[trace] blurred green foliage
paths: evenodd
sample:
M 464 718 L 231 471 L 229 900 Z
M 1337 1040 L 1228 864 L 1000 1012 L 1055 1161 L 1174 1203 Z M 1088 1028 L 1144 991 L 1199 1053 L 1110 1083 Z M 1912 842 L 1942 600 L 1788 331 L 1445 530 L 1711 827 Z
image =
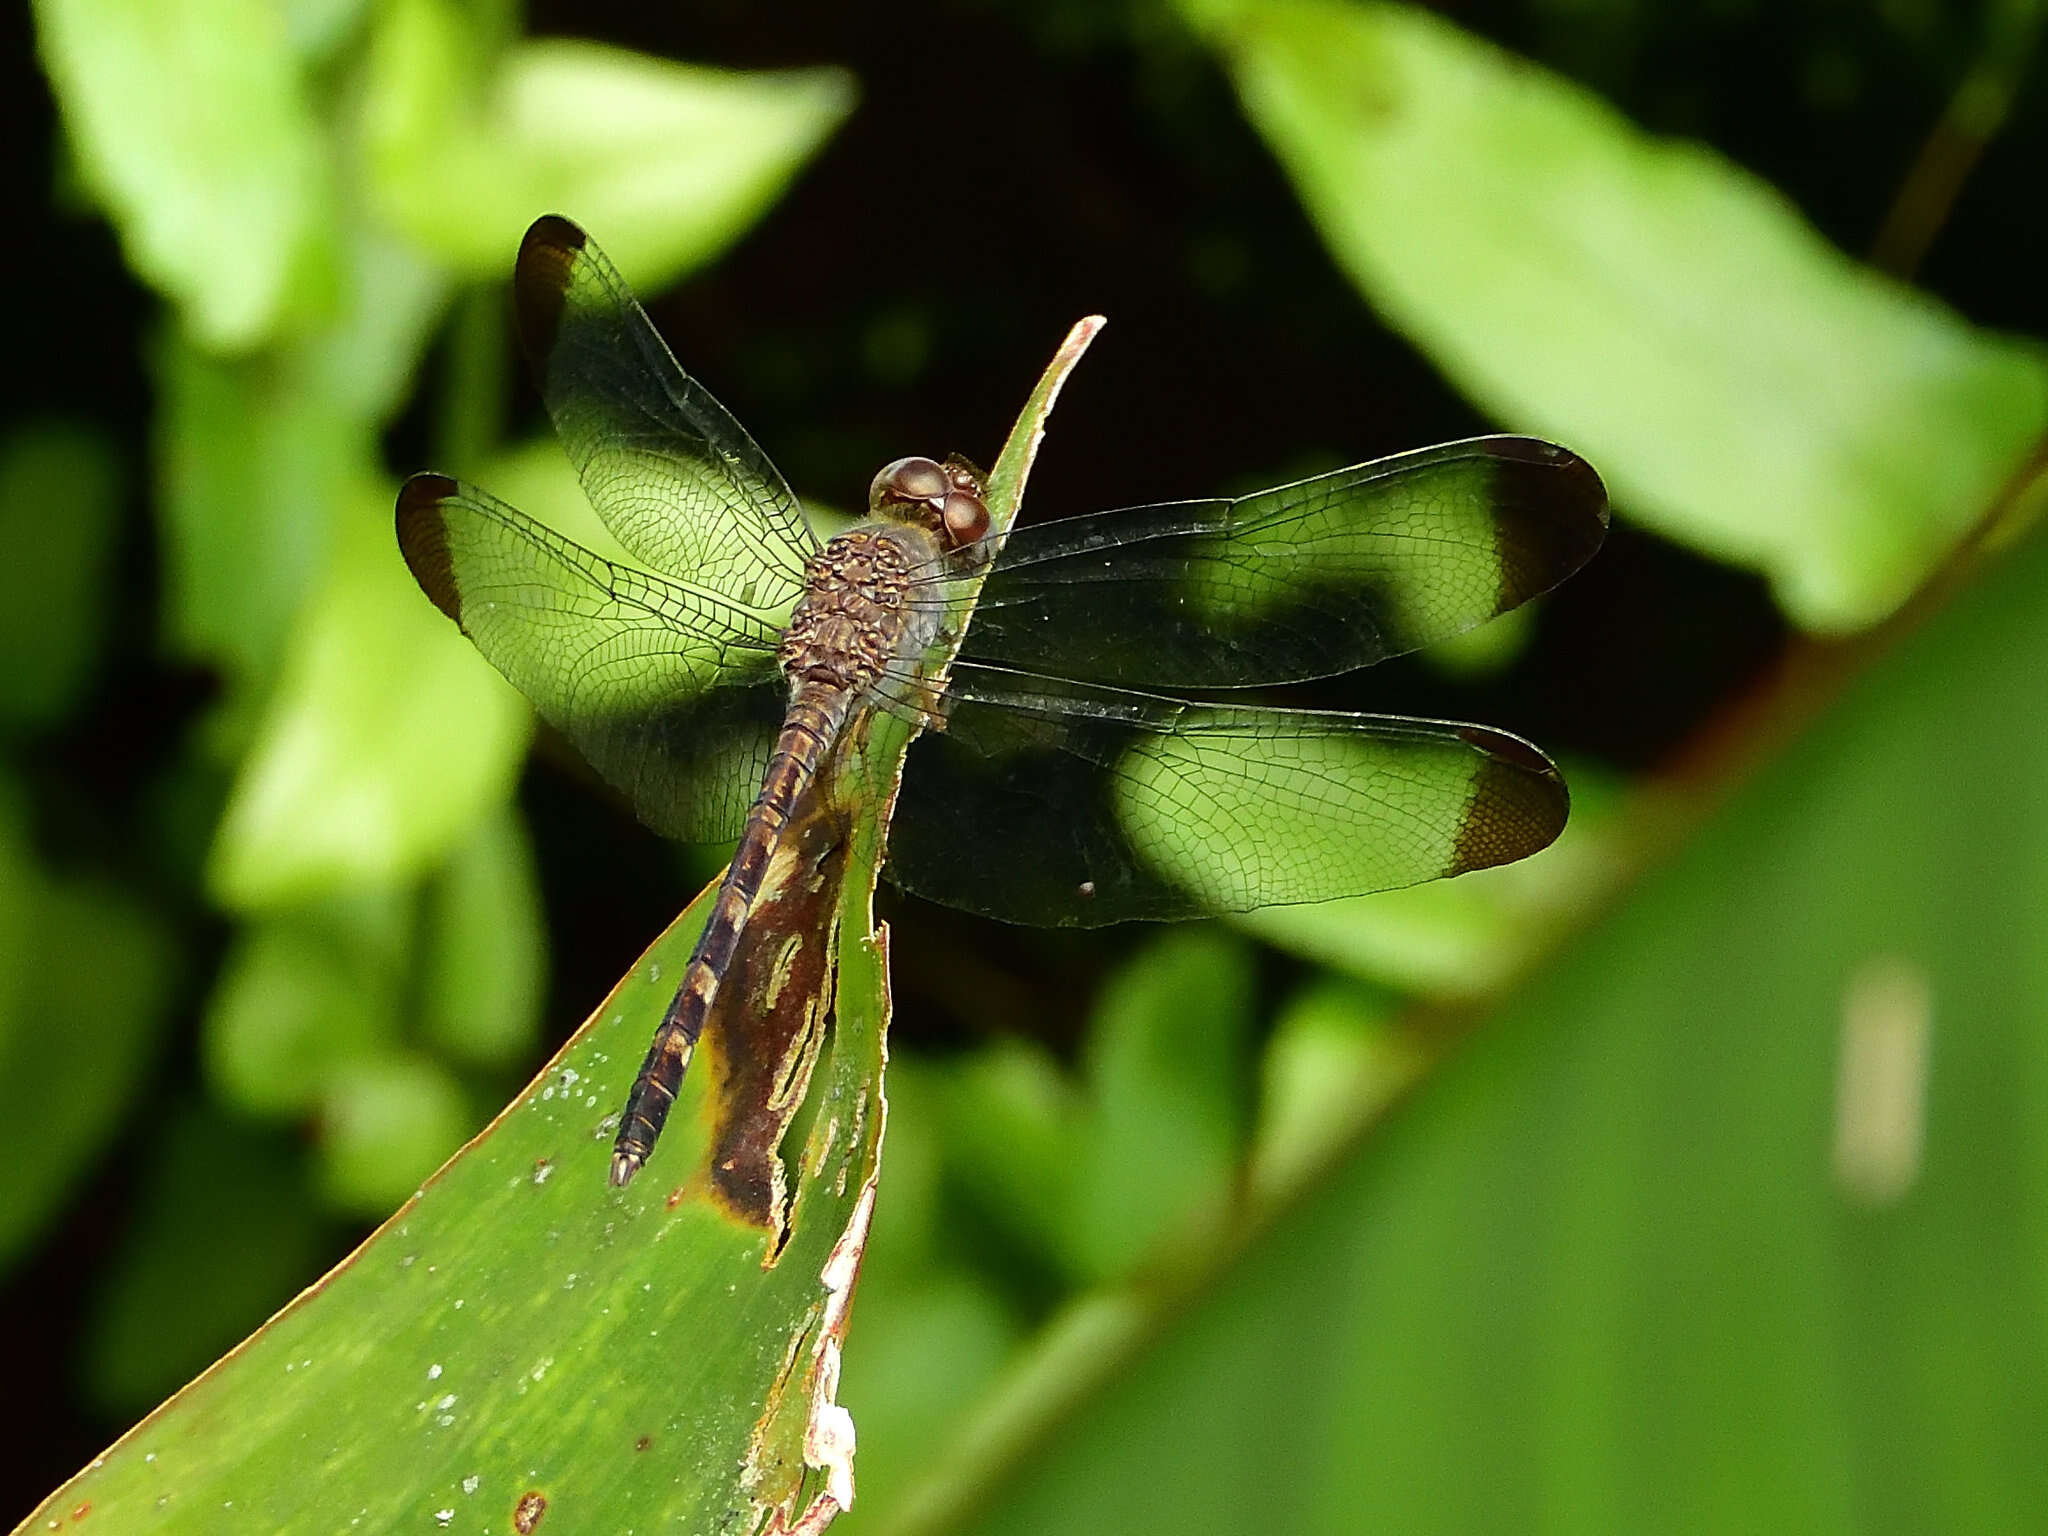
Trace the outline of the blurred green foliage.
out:
M 518 39 L 505 12 L 421 0 L 377 6 L 202 0 L 147 7 L 52 0 L 34 13 L 79 185 L 115 227 L 130 265 L 166 302 L 146 349 L 158 400 L 150 440 L 164 651 L 214 670 L 223 687 L 157 798 L 167 834 L 210 817 L 202 888 L 154 904 L 38 869 L 26 810 L 10 803 L 1 1022 L 24 1095 L 0 1227 L 18 1249 L 90 1167 L 159 1053 L 177 983 L 174 930 L 198 938 L 196 915 L 232 925 L 199 1025 L 208 1098 L 167 1131 L 167 1159 L 101 1305 L 93 1395 L 125 1413 L 149 1405 L 285 1298 L 342 1219 L 384 1216 L 481 1122 L 534 1059 L 547 947 L 532 853 L 509 798 L 530 736 L 526 706 L 419 595 L 394 548 L 381 433 L 407 404 L 427 348 L 469 291 L 496 293 L 521 228 L 551 206 L 601 220 L 612 250 L 650 291 L 733 241 L 852 105 L 851 84 L 837 71 L 747 75 L 670 64 L 615 49 Z M 0 440 L 0 627 L 10 664 L 0 686 L 0 727 L 29 744 L 82 705 L 113 611 L 109 568 L 122 480 L 110 447 L 82 424 L 15 423 Z M 502 379 L 452 369 L 440 416 L 500 450 Z M 263 1123 L 308 1133 L 313 1153 L 296 1172 L 215 1153 Z M 274 1226 L 277 1238 L 229 1289 L 198 1282 L 208 1255 Z M 153 1327 L 163 1347 L 131 1347 Z
M 892 1062 L 886 1171 L 842 1391 L 861 1428 L 859 1530 L 2021 1529 L 2044 1495 L 2031 1442 L 2048 1392 L 2039 1183 L 2048 809 L 2038 785 L 2043 562 L 2026 549 L 1872 674 L 1661 871 L 1629 881 L 1705 810 L 1698 779 L 1643 785 L 1573 762 L 1574 826 L 1538 860 L 1445 885 L 1124 940 L 1085 1018 L 1045 1021 L 1071 1052 L 1008 1036 Z M 35 0 L 36 43 L 61 116 L 68 176 L 162 305 L 140 343 L 153 395 L 146 465 L 128 465 L 102 425 L 37 413 L 0 438 L 0 1144 L 0 1254 L 19 1263 L 124 1134 L 195 1007 L 199 1079 L 158 1092 L 132 1223 L 90 1293 L 81 1380 L 109 1416 L 142 1412 L 306 1283 L 342 1223 L 386 1215 L 534 1066 L 549 944 L 532 845 L 511 796 L 530 738 L 525 707 L 415 591 L 390 541 L 392 424 L 428 418 L 440 460 L 603 547 L 558 450 L 509 431 L 498 291 L 524 223 L 551 208 L 586 221 L 645 296 L 733 245 L 854 107 L 844 71 L 737 74 L 521 33 L 508 7 L 434 0 Z M 1998 334 L 1835 248 L 1783 194 L 1712 148 L 1647 133 L 1593 92 L 1407 5 L 1183 0 L 1175 8 L 1047 7 L 1027 24 L 1052 52 L 1131 48 L 1141 95 L 1171 101 L 1191 68 L 1219 69 L 1356 294 L 1491 419 L 1577 446 L 1606 474 L 1622 518 L 1764 578 L 1791 624 L 1834 637 L 1886 623 L 1987 515 L 2038 505 L 2048 368 L 2039 340 Z M 134 868 L 50 851 L 55 813 L 25 789 L 51 741 L 82 726 L 121 628 L 150 621 L 166 662 L 206 668 L 220 691 L 151 777 Z M 2023 92 L 2042 8 L 1992 3 L 1964 18 L 1895 7 L 1870 22 L 1959 86 L 1936 135 L 2048 134 Z M 1649 24 L 1625 6 L 1532 6 L 1530 29 L 1596 79 L 1619 77 Z M 947 344 L 922 310 L 873 319 L 871 373 L 913 377 Z M 1909 171 L 1883 250 L 1915 248 L 1945 205 L 1941 155 Z M 1250 271 L 1227 212 L 1187 257 L 1223 297 Z M 1803 68 L 1809 102 L 1853 91 L 1855 58 L 1820 48 Z M 119 564 L 153 559 L 150 610 L 118 610 Z M 1494 667 L 1527 633 L 1506 625 L 1474 642 Z M 150 539 L 122 533 L 134 497 L 148 498 Z M 1503 1014 L 1456 1053 L 1473 1009 Z M 763 342 L 763 378 L 802 371 Z

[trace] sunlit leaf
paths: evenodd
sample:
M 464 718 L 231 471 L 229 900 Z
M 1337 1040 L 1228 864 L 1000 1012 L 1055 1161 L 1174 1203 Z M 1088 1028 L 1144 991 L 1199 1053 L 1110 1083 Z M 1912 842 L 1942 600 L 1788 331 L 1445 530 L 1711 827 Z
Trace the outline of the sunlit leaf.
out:
M 113 444 L 80 424 L 52 422 L 16 427 L 0 440 L 0 548 L 8 552 L 0 562 L 0 655 L 8 659 L 0 674 L 0 722 L 15 726 L 49 725 L 75 708 L 100 652 L 111 604 L 106 587 L 118 521 L 121 478 Z
M 438 268 L 400 239 L 372 226 L 353 225 L 342 233 L 338 299 L 334 313 L 297 346 L 305 385 L 327 410 L 382 425 L 403 405 L 414 373 L 447 295 L 448 280 Z
M 1853 263 L 1827 245 L 1773 189 L 1699 145 L 1649 138 L 1591 94 L 1476 40 L 1421 8 L 1315 0 L 1184 0 L 1183 8 L 1225 57 L 1249 117 L 1275 151 L 1334 255 L 1375 306 L 1481 405 L 1504 421 L 1564 441 L 1596 463 L 1623 511 L 1710 555 L 1767 572 L 1789 614 L 1811 629 L 1865 626 L 1897 606 L 1988 505 L 2048 423 L 2048 363 L 2039 347 L 1975 330 L 1937 303 Z
M 209 1079 L 222 1100 L 250 1114 L 289 1118 L 304 1117 L 321 1103 L 343 1067 L 387 1051 L 401 1030 L 401 996 L 414 912 L 409 890 L 370 887 L 261 917 L 238 932 L 226 955 L 202 1024 L 202 1048 Z
M 326 189 L 326 164 L 281 7 L 263 0 L 35 0 L 40 49 L 59 101 L 78 168 L 119 229 L 130 266 L 179 306 L 185 324 L 200 344 L 213 349 L 247 349 L 277 330 L 299 268 L 312 260 Z
M 491 1067 L 518 1064 L 535 1043 L 543 992 L 547 938 L 532 850 L 523 824 L 509 806 L 482 821 L 425 888 L 419 997 L 422 1038 L 463 1061 Z
M 185 341 L 169 337 L 157 349 L 157 376 L 163 404 L 157 425 L 158 501 L 165 580 L 164 622 L 170 646 L 183 657 L 213 662 L 238 679 L 263 684 L 272 678 L 296 613 L 327 555 L 342 503 L 370 453 L 369 430 L 311 388 L 292 363 L 273 354 L 234 360 L 210 357 Z
M 1092 1105 L 1067 1239 L 1082 1274 L 1099 1281 L 1130 1271 L 1162 1242 L 1220 1228 L 1229 1208 L 1248 1126 L 1249 1030 L 1254 1002 L 1252 959 L 1245 945 L 1218 927 L 1176 929 L 1154 939 L 1112 978 L 1088 1035 L 1085 1073 Z
M 386 883 L 419 875 L 445 856 L 488 809 L 503 803 L 522 757 L 530 722 L 525 705 L 419 594 L 390 540 L 387 491 L 374 484 L 357 488 L 325 582 L 293 635 L 280 684 L 231 799 L 211 860 L 209 882 L 225 904 L 246 909 L 288 904 L 337 886 Z
M 1276 1022 L 1263 1054 L 1256 1139 L 1250 1162 L 1250 1183 L 1256 1192 L 1270 1199 L 1291 1193 L 1309 1173 L 1327 1163 L 1345 1139 L 1355 1134 L 1424 1068 L 1426 1057 L 1387 1025 L 1397 1008 L 1392 999 L 1348 982 L 1324 979 L 1290 1001 Z
M 404 1201 L 475 1127 L 461 1087 L 447 1069 L 434 1060 L 412 1053 L 392 1051 L 355 1057 L 341 1065 L 326 1081 L 320 1107 L 317 1181 L 324 1199 L 337 1211 L 368 1217 Z
M 544 211 L 567 211 L 600 235 L 609 253 L 636 283 L 656 287 L 723 248 L 757 217 L 851 107 L 852 85 L 839 70 L 750 75 L 678 64 L 599 45 L 561 40 L 520 41 L 507 51 L 494 78 L 479 80 L 462 13 L 442 0 L 401 0 L 387 8 L 374 40 L 364 119 L 375 193 L 384 216 L 426 250 L 473 278 L 497 278 L 525 226 Z

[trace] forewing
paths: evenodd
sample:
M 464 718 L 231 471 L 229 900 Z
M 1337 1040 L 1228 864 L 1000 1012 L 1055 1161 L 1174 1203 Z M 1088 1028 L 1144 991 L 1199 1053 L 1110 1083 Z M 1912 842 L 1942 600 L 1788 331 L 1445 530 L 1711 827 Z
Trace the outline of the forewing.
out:
M 818 546 L 799 504 L 779 472 L 744 429 L 706 390 L 683 371 L 611 263 L 575 224 L 551 214 L 536 221 L 525 236 L 515 267 L 515 306 L 519 335 L 554 425 L 593 506 L 624 547 L 650 566 L 722 593 L 743 607 L 787 609 L 802 587 L 804 559 Z
M 1356 895 L 1511 862 L 1549 845 L 1565 824 L 1569 796 L 1552 763 L 1526 741 L 1485 727 L 1382 716 L 1200 704 L 962 664 L 955 667 L 944 729 L 928 732 L 911 750 L 890 845 L 892 875 L 905 890 L 1007 922 L 1087 927 L 1131 919 L 1167 919 Z
M 606 561 L 500 501 L 444 476 L 425 474 L 408 479 L 397 500 L 397 534 L 404 557 L 426 595 L 469 636 L 478 648 L 658 831 L 685 842 L 714 842 L 736 837 L 759 787 L 788 693 L 776 661 L 775 625 L 714 595 Z
M 962 648 L 966 657 L 1117 686 L 1210 689 L 1283 683 L 1349 671 L 1468 630 L 1547 590 L 1584 564 L 1604 538 L 1608 509 L 1600 479 L 1582 459 L 1555 445 L 1521 437 L 1487 437 L 1399 455 L 1239 498 L 1124 509 L 1019 529 L 999 549 Z

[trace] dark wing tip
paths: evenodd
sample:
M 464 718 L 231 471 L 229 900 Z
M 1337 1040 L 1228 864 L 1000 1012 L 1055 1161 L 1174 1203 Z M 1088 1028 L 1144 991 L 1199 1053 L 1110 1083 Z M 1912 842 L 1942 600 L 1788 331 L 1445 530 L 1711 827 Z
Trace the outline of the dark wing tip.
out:
M 529 227 L 522 241 L 522 251 L 537 244 L 543 244 L 572 252 L 581 250 L 587 242 L 586 232 L 573 221 L 562 215 L 550 213 L 539 216 Z
M 573 280 L 574 267 L 588 244 L 588 236 L 577 224 L 559 215 L 549 214 L 536 219 L 525 234 L 515 263 L 514 286 L 515 319 L 522 343 L 537 372 L 542 372 L 554 345 L 566 296 Z
M 1513 862 L 1549 846 L 1563 830 L 1569 815 L 1569 792 L 1554 763 L 1536 747 L 1516 736 L 1481 726 L 1466 726 L 1459 729 L 1459 737 L 1479 755 L 1473 793 L 1456 840 L 1453 865 L 1445 874 L 1456 874 Z
M 400 489 L 396 506 L 396 531 L 400 550 L 421 589 L 444 614 L 461 625 L 461 596 L 456 583 L 442 503 L 459 494 L 459 484 L 448 476 L 423 472 L 409 478 Z
M 1587 460 L 1559 445 L 1528 437 L 1498 436 L 1480 440 L 1484 450 L 1496 462 L 1495 509 L 1502 562 L 1502 612 L 1553 587 L 1584 565 L 1601 546 L 1609 525 L 1609 504 L 1603 481 Z

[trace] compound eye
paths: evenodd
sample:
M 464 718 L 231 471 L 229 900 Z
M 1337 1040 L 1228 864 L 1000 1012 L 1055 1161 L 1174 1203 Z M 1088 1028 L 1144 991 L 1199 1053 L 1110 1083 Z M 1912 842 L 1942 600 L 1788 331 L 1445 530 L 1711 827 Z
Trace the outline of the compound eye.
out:
M 979 497 L 967 492 L 955 490 L 945 498 L 942 515 L 946 533 L 956 546 L 964 546 L 978 541 L 988 532 L 989 516 L 986 506 Z
M 950 480 L 942 466 L 930 459 L 921 457 L 905 457 L 884 466 L 875 477 L 870 488 L 870 508 L 877 509 L 888 502 L 930 502 L 945 494 L 950 488 Z

